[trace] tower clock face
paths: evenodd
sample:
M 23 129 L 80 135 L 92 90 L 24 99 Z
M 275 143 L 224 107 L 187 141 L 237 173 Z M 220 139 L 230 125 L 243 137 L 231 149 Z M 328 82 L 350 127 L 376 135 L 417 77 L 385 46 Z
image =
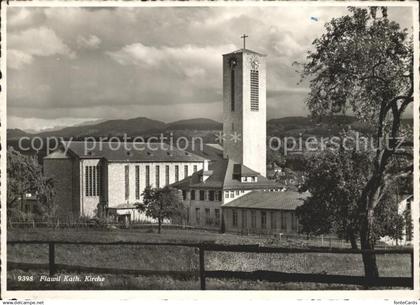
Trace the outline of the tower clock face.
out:
M 251 69 L 256 70 L 258 70 L 259 66 L 259 62 L 257 57 L 253 56 L 250 59 L 250 61 Z

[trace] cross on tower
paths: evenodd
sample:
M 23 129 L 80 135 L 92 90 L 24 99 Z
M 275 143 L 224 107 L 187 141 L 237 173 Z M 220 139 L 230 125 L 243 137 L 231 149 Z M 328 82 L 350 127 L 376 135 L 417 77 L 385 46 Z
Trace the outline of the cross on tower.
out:
M 246 38 L 249 36 L 245 34 L 244 33 L 241 37 L 243 40 L 243 49 L 247 48 L 246 47 Z

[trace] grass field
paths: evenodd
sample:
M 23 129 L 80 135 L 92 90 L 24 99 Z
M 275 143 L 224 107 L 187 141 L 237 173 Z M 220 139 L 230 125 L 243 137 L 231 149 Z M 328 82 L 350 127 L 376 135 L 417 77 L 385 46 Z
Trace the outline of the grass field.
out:
M 162 246 L 120 246 L 56 245 L 56 263 L 89 267 L 100 267 L 160 271 L 198 271 L 198 253 L 194 248 Z M 313 253 L 291 254 L 207 252 L 205 256 L 206 270 L 221 270 L 244 271 L 265 270 L 286 272 L 352 275 L 363 275 L 363 266 L 360 254 L 325 254 Z M 62 229 L 58 230 L 46 229 L 14 229 L 8 231 L 8 238 L 12 240 L 34 240 L 101 241 L 147 241 L 196 242 L 203 241 L 227 244 L 253 244 L 296 247 L 304 242 L 298 239 L 279 240 L 272 237 L 242 236 L 231 234 L 222 234 L 200 231 L 168 230 L 160 234 L 142 230 L 128 230 Z M 179 279 L 164 276 L 142 276 L 102 274 L 105 278 L 105 282 L 73 283 L 66 282 L 52 283 L 39 282 L 37 277 L 48 272 L 37 271 L 9 270 L 8 275 L 8 289 L 199 289 L 199 278 Z M 207 279 L 207 289 L 357 289 L 362 287 L 305 283 L 272 283 L 257 281 Z M 48 245 L 8 245 L 8 262 L 35 263 L 44 264 L 48 262 Z M 411 276 L 410 259 L 408 255 L 387 254 L 378 256 L 378 265 L 381 276 Z M 30 283 L 18 281 L 18 276 L 32 274 L 36 279 Z

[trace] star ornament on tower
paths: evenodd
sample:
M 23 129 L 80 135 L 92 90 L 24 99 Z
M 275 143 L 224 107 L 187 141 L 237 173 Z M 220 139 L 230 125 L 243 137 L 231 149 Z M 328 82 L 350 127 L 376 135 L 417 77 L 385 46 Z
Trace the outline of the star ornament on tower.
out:
M 233 132 L 230 136 L 230 141 L 234 142 L 235 144 L 239 142 L 241 142 L 241 134 L 235 131 L 236 132 Z
M 219 132 L 215 134 L 215 139 L 217 143 L 223 144 L 226 140 L 226 136 L 223 132 Z

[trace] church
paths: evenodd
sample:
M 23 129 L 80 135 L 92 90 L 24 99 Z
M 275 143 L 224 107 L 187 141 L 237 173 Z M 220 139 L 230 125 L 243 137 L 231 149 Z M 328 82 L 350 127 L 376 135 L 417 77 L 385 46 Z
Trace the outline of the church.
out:
M 169 185 L 180 190 L 187 213 L 187 221 L 190 226 L 218 229 L 225 231 L 254 233 L 283 232 L 294 233 L 298 232 L 299 223 L 294 211 L 305 199 L 306 195 L 291 191 L 284 191 L 283 186 L 266 178 L 266 68 L 265 55 L 245 48 L 245 41 L 244 48 L 223 55 L 223 123 L 222 144 L 205 144 L 203 151 L 185 151 L 160 143 L 144 145 L 141 150 L 130 147 L 130 142 L 117 150 L 109 149 L 109 145 L 99 145 L 88 152 L 84 151 L 82 142 L 67 143 L 68 150 L 59 149 L 44 158 L 44 171 L 46 176 L 54 179 L 58 206 L 57 214 L 62 217 L 89 217 L 118 215 L 127 217 L 132 221 L 148 221 L 146 217 L 135 208 L 135 203 L 142 201 L 141 194 L 146 186 L 158 188 Z

